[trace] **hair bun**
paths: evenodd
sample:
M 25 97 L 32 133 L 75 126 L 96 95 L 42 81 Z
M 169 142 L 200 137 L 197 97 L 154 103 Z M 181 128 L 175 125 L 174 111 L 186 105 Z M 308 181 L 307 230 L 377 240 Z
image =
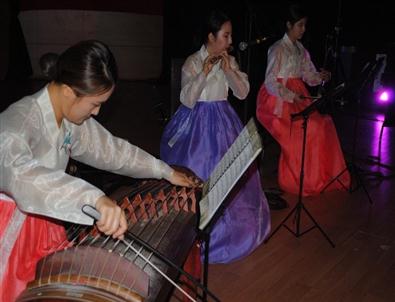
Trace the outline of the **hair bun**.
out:
M 40 57 L 39 63 L 41 70 L 42 74 L 46 79 L 51 80 L 55 79 L 56 75 L 57 67 L 57 63 L 59 56 L 58 54 L 54 53 L 46 53 Z

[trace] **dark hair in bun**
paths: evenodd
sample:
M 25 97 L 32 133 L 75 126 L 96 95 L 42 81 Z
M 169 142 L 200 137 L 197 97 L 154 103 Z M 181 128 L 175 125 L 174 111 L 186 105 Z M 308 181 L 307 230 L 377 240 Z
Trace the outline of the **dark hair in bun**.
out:
M 285 21 L 290 23 L 293 26 L 295 23 L 304 18 L 307 18 L 307 12 L 304 7 L 299 4 L 300 3 L 291 2 L 287 8 L 287 9 L 285 12 Z
M 65 84 L 69 86 L 73 89 L 77 96 L 92 95 L 103 93 L 111 89 L 117 80 L 117 68 L 114 56 L 107 45 L 99 41 L 93 40 L 82 41 L 74 45 L 67 49 L 59 56 L 53 53 L 47 53 L 40 58 L 40 65 L 43 74 L 47 79 L 59 84 Z
M 59 55 L 55 53 L 47 53 L 43 55 L 42 55 L 39 61 L 39 63 L 41 70 L 43 76 L 48 80 L 52 80 L 55 78 L 56 74 L 56 66 Z

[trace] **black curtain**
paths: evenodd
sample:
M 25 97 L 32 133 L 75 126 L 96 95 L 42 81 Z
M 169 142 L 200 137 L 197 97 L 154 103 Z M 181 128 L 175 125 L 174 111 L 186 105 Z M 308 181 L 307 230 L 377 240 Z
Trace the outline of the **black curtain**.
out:
M 32 73 L 32 68 L 24 36 L 18 17 L 19 11 L 19 1 L 6 0 L 2 1 L 0 13 L 1 25 L 2 46 L 1 57 L 0 57 L 2 69 L 1 76 L 2 76 L 1 80 L 20 80 L 27 79 Z

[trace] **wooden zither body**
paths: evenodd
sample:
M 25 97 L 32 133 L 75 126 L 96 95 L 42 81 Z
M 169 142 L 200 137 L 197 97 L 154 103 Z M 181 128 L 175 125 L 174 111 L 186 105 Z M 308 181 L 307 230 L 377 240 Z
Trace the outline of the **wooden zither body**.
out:
M 37 266 L 35 280 L 29 283 L 27 288 L 18 299 L 19 302 L 26 301 L 121 301 L 167 301 L 174 286 L 169 282 L 148 263 L 147 259 L 173 280 L 177 280 L 178 272 L 169 266 L 151 251 L 127 235 L 124 240 L 116 240 L 102 234 L 94 227 L 83 227 L 79 225 L 72 225 L 68 230 L 69 241 L 66 248 L 57 251 L 40 260 Z M 165 181 L 151 180 L 145 180 L 132 185 L 120 188 L 110 196 L 125 210 L 129 227 L 127 232 L 133 234 L 180 267 L 182 266 L 196 238 L 197 220 L 196 212 L 200 191 L 174 186 Z

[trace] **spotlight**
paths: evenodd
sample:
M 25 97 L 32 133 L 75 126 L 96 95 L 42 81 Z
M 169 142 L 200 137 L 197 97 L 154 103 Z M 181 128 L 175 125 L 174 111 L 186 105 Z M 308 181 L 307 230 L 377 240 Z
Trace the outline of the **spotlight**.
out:
M 376 100 L 380 103 L 386 103 L 392 100 L 393 94 L 392 90 L 387 88 L 381 88 L 376 95 Z
M 379 96 L 379 100 L 385 102 L 389 100 L 389 95 L 387 91 L 383 91 Z

